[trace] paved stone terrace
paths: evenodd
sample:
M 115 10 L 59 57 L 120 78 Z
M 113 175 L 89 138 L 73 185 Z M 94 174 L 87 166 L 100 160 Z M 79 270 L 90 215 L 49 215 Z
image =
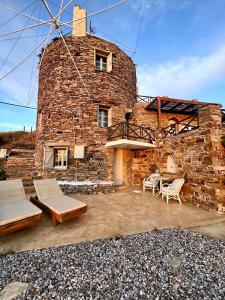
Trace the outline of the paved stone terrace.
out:
M 88 209 L 86 213 L 76 219 L 71 220 L 56 227 L 53 226 L 49 217 L 44 214 L 40 223 L 35 227 L 26 229 L 0 238 L 0 252 L 19 251 L 30 249 L 34 249 L 93 240 L 150 231 L 157 228 L 157 229 L 169 227 L 180 227 L 185 228 L 196 227 L 219 223 L 225 220 L 225 217 L 214 214 L 199 208 L 194 207 L 188 204 L 184 204 L 180 205 L 176 202 L 171 201 L 168 206 L 161 198 L 155 199 L 149 191 L 144 193 L 135 189 L 130 190 L 121 190 L 115 193 L 96 195 L 79 195 L 76 198 L 88 204 Z

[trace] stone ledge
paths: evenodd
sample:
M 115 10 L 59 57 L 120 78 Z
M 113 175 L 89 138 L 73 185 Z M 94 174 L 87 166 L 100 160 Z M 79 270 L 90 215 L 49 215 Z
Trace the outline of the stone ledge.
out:
M 65 194 L 95 194 L 108 193 L 115 192 L 114 182 L 110 181 L 104 181 L 98 180 L 100 181 L 58 181 L 58 183 Z

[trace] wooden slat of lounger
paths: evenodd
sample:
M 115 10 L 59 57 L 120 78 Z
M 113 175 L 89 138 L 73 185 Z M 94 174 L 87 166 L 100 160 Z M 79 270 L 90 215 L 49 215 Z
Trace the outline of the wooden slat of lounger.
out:
M 36 198 L 31 198 L 31 201 L 46 212 L 48 214 L 49 214 L 51 218 L 54 225 L 55 227 L 57 224 L 58 223 L 62 223 L 75 217 L 77 217 L 86 212 L 87 208 L 87 205 L 82 206 L 84 207 L 77 208 L 73 210 L 60 214 L 57 213 Z
M 26 197 L 22 181 L 21 179 L 15 179 L 17 180 L 12 180 L 0 181 L 0 203 L 7 203 L 26 199 Z
M 0 236 L 1 236 L 18 231 L 22 229 L 27 228 L 33 226 L 34 226 L 40 221 L 42 214 L 40 214 L 30 217 L 17 221 L 4 225 L 0 226 Z

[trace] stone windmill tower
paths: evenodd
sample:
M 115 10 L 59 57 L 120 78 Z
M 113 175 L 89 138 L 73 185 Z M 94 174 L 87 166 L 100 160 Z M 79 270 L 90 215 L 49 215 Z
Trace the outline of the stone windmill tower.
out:
M 83 179 L 102 179 L 111 178 L 112 172 L 113 151 L 105 147 L 107 140 L 107 127 L 111 126 L 125 120 L 125 114 L 134 107 L 136 100 L 136 70 L 133 62 L 120 48 L 111 42 L 87 33 L 86 16 L 86 10 L 75 5 L 74 10 L 72 35 L 65 37 L 71 54 L 75 62 L 75 66 L 72 62 L 61 38 L 55 39 L 48 45 L 40 68 L 39 81 L 37 126 L 37 143 L 35 159 L 39 175 L 47 176 Z

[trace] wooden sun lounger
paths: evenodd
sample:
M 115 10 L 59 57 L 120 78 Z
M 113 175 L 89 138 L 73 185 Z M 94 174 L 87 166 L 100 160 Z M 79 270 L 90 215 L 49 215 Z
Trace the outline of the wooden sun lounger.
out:
M 42 212 L 39 208 L 32 204 L 26 197 L 23 186 L 22 181 L 23 180 L 18 179 L 12 180 L 0 181 L 0 236 L 17 231 L 18 230 L 35 225 L 39 222 L 41 218 Z
M 31 201 L 39 207 L 46 211 L 50 216 L 55 227 L 58 223 L 62 223 L 70 219 L 78 216 L 85 212 L 86 212 L 87 208 L 86 204 L 79 201 L 70 197 L 64 195 L 57 182 L 56 179 L 46 179 L 42 180 L 34 180 L 34 184 L 37 194 L 37 198 L 32 198 Z

